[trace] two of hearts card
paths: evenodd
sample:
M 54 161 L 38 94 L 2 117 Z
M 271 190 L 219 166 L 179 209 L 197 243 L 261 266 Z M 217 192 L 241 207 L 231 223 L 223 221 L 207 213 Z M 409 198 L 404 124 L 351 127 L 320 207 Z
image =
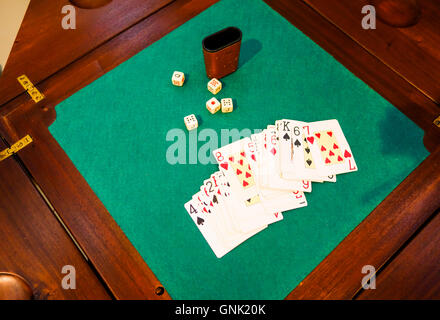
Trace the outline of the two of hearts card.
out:
M 217 257 L 220 258 L 248 239 L 266 228 L 271 224 L 283 220 L 283 212 L 289 211 L 307 206 L 306 194 L 312 191 L 312 182 L 322 183 L 326 182 L 335 183 L 337 175 L 358 170 L 352 151 L 337 120 L 318 121 L 309 123 L 293 120 L 281 119 L 260 132 L 222 147 L 213 151 L 213 155 L 219 166 L 219 170 L 206 179 L 200 189 L 184 206 L 190 216 Z

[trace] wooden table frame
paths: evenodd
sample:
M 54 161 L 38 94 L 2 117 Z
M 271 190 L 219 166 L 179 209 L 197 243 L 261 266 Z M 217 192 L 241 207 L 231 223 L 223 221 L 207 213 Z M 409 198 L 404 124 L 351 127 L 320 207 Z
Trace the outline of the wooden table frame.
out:
M 36 85 L 47 97 L 36 105 L 25 92 L 0 108 L 0 133 L 10 145 L 29 133 L 35 141 L 31 145 L 20 151 L 18 157 L 27 170 L 29 175 L 42 191 L 53 209 L 61 218 L 113 296 L 118 299 L 170 299 L 169 295 L 127 238 L 66 154 L 49 132 L 48 127 L 56 118 L 55 105 L 104 74 L 208 7 L 217 1 L 211 0 L 177 0 L 152 15 L 142 20 L 68 65 Z M 424 144 L 431 154 L 357 227 L 288 295 L 287 299 L 352 299 L 361 291 L 362 265 L 374 265 L 378 271 L 394 254 L 440 206 L 440 129 L 433 125 L 433 121 L 440 113 L 440 109 L 435 103 L 372 55 L 301 0 L 265 0 L 268 4 L 399 109 L 425 131 Z

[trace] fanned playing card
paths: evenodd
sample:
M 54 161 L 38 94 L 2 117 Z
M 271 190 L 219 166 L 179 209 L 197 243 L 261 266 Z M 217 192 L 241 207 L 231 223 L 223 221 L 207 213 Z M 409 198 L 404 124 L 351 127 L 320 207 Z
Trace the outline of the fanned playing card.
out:
M 283 219 L 283 212 L 307 206 L 307 202 L 304 191 L 311 192 L 311 182 L 336 182 L 336 175 L 358 170 L 353 154 L 337 120 L 331 120 L 308 123 L 294 120 L 282 119 L 260 132 L 213 151 L 214 156 L 218 163 L 220 170 L 212 174 L 209 179 L 206 179 L 200 189 L 184 207 L 216 255 L 220 258 L 246 240 L 264 229 L 270 224 Z
M 231 195 L 230 186 L 226 179 L 226 176 L 220 171 L 214 174 L 216 178 L 220 184 L 220 189 L 222 193 L 226 199 L 224 203 L 229 207 L 233 217 L 233 221 L 239 221 L 237 215 L 241 216 L 240 212 L 240 208 L 242 205 L 237 204 L 237 202 L 233 195 Z M 263 220 L 267 225 L 277 222 L 283 219 L 283 214 L 276 212 L 272 214 L 266 214 Z
M 290 210 L 302 207 L 307 206 L 307 201 L 305 196 L 302 191 L 293 191 L 272 189 L 260 187 L 260 194 L 263 205 L 269 210 L 277 212 L 281 212 Z M 258 144 L 254 141 L 257 141 L 257 134 L 251 137 L 252 142 L 247 145 L 245 149 L 251 168 L 257 168 L 260 161 L 258 149 L 259 149 Z M 257 182 L 258 180 L 258 175 L 255 175 Z
M 326 174 L 326 170 L 316 165 L 315 160 L 306 137 L 305 131 L 308 127 L 307 123 L 299 121 L 285 119 L 277 121 L 278 134 L 279 140 L 283 141 L 282 143 L 284 150 L 281 154 L 280 162 L 281 170 L 281 176 L 287 180 L 307 180 L 315 182 L 322 182 L 326 181 L 335 182 L 336 180 L 335 176 L 330 176 Z M 287 137 L 287 135 L 290 137 L 291 141 L 290 145 L 291 149 L 287 149 L 289 145 L 282 137 Z
M 234 239 L 228 239 L 222 238 L 221 234 L 218 230 L 215 219 L 211 216 L 205 213 L 201 213 L 198 205 L 194 199 L 187 202 L 184 206 L 187 211 L 209 245 L 217 257 L 220 258 L 243 242 L 265 228 L 261 228 L 252 233 L 244 234 L 238 234 Z
M 264 141 L 262 151 L 262 159 L 264 164 L 263 166 L 261 183 L 263 187 L 281 190 L 312 192 L 312 185 L 310 181 L 304 180 L 299 181 L 295 180 L 289 180 L 285 179 L 281 176 L 280 163 L 280 156 L 277 131 L 275 126 L 268 126 L 267 130 L 263 131 L 263 137 Z
M 206 179 L 200 189 L 200 197 L 204 204 L 208 206 L 212 213 L 218 216 L 218 221 L 220 228 L 224 231 L 223 236 L 228 239 L 230 239 L 236 235 L 240 231 L 233 227 L 232 219 L 227 207 L 222 203 L 222 195 L 219 188 L 212 179 Z
M 337 120 L 332 120 L 313 122 L 308 124 L 306 133 L 306 137 L 317 166 L 326 172 L 326 176 L 356 171 L 358 170 L 353 154 L 347 141 Z
M 214 156 L 219 164 L 219 168 L 224 174 L 230 185 L 230 193 L 229 200 L 234 207 L 230 209 L 238 213 L 235 220 L 241 231 L 248 232 L 266 226 L 273 219 L 271 213 L 266 211 L 260 200 L 259 190 L 254 178 L 254 174 L 245 156 L 244 145 L 251 142 L 248 137 L 213 151 Z
M 188 201 L 184 206 L 186 210 L 207 242 L 218 258 L 222 257 L 226 252 L 226 243 L 224 243 L 220 235 L 217 231 L 214 219 L 206 213 L 201 210 L 199 205 L 195 199 L 191 199 L 193 200 Z

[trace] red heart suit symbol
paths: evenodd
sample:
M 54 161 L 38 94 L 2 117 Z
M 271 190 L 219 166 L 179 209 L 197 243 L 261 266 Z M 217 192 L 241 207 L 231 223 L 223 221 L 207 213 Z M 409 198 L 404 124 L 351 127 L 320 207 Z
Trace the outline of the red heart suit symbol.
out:
M 345 150 L 344 155 L 345 158 L 350 158 L 352 155 L 347 151 L 349 150 Z
M 314 142 L 314 137 L 307 137 L 307 139 L 312 145 Z
M 220 166 L 226 170 L 228 170 L 228 163 L 224 163 L 220 164 Z

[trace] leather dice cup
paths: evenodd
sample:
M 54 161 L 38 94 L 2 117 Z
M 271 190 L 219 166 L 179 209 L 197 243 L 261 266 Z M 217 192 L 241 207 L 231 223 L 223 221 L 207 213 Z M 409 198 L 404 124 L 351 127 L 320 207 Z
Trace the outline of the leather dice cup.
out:
M 242 36 L 241 30 L 235 27 L 228 27 L 204 38 L 202 42 L 206 71 L 208 78 L 221 78 L 237 70 L 238 66 Z

